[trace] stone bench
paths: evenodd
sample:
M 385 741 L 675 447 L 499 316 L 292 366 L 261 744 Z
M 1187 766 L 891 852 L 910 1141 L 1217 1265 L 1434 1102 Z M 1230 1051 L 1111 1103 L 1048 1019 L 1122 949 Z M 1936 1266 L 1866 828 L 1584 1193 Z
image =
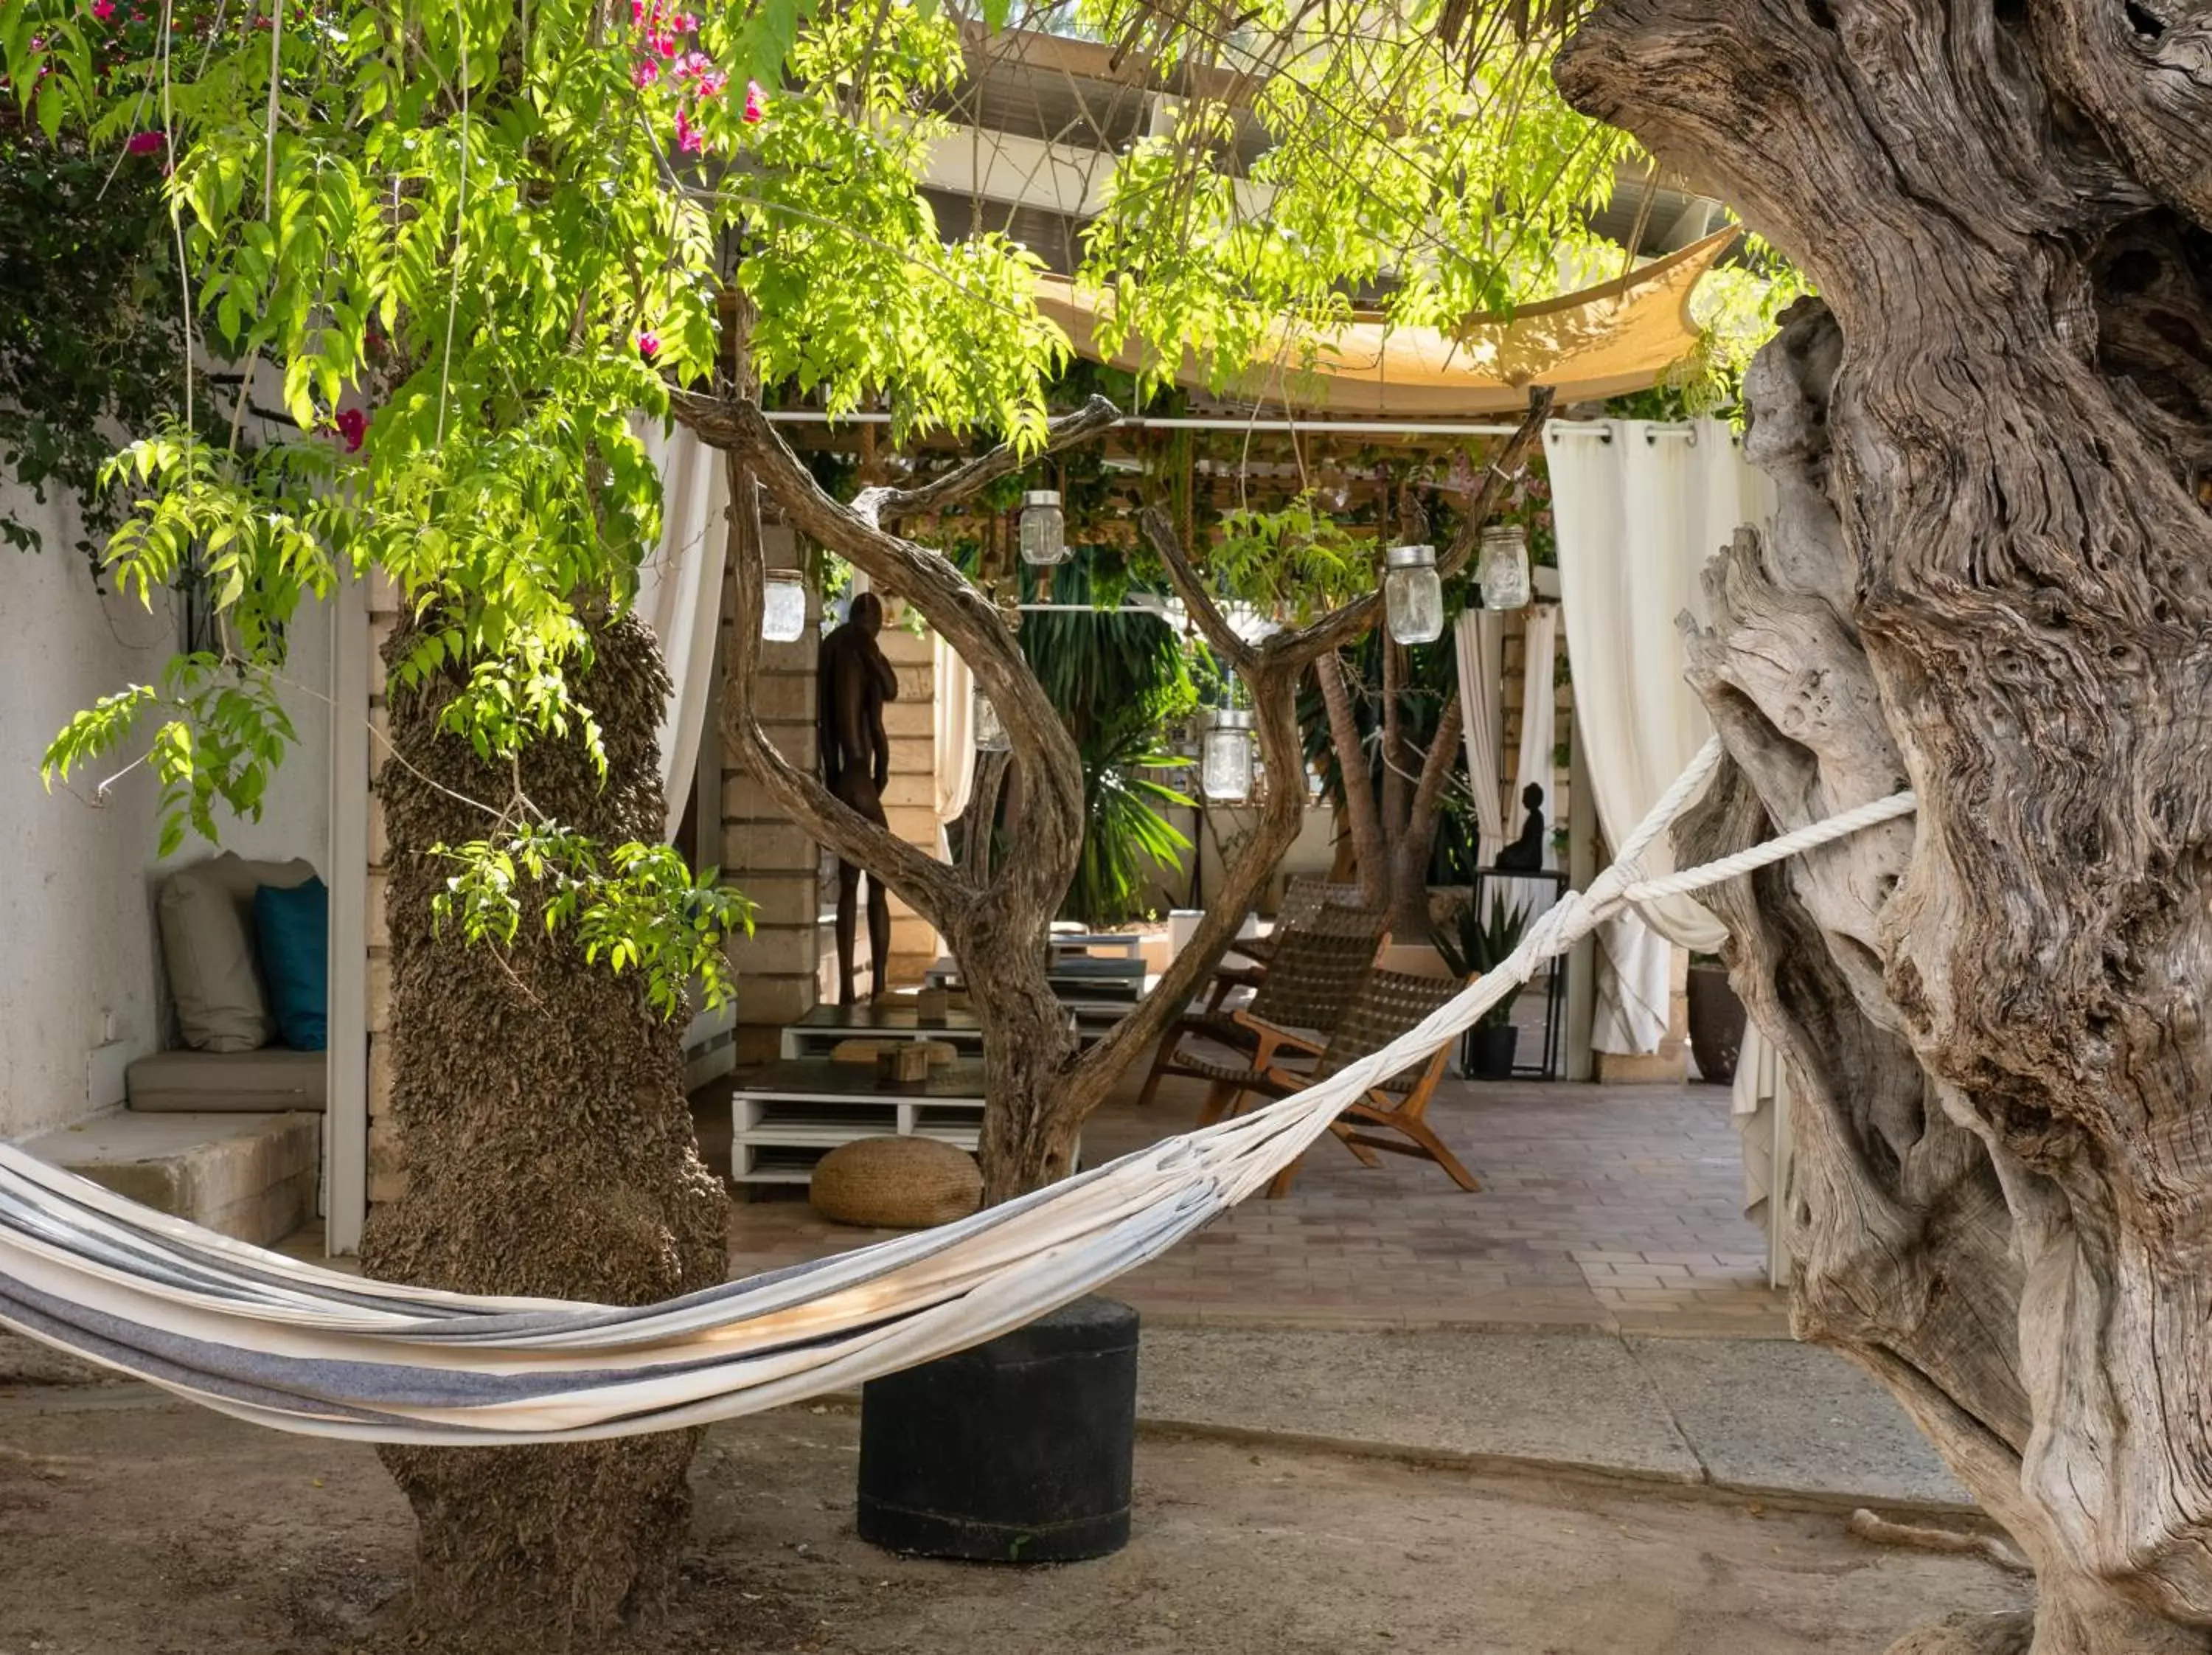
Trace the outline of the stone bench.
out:
M 315 1215 L 319 1175 L 321 1117 L 312 1113 L 141 1113 L 115 1111 L 24 1141 L 18 1146 L 34 1156 L 90 1179 L 137 1202 L 249 1243 L 267 1246 L 281 1239 Z

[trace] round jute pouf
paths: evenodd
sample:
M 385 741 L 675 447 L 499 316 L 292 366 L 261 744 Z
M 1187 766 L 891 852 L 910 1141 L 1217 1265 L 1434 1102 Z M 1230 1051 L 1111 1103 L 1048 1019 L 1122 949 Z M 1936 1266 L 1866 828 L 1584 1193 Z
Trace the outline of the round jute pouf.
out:
M 863 1226 L 910 1229 L 931 1227 L 970 1215 L 980 1208 L 983 1182 L 974 1157 L 951 1145 L 922 1137 L 884 1136 L 860 1140 L 833 1149 L 815 1166 L 809 1193 L 813 1208 L 830 1221 Z

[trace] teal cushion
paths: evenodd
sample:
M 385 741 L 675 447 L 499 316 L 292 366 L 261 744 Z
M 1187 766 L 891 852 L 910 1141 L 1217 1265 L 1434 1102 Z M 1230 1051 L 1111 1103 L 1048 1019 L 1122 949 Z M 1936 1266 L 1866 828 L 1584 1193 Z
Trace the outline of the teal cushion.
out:
M 284 1045 L 301 1050 L 321 1050 L 325 1047 L 328 995 L 328 892 L 320 878 L 312 878 L 291 889 L 263 885 L 253 894 L 253 914 L 260 962 L 279 1036 Z

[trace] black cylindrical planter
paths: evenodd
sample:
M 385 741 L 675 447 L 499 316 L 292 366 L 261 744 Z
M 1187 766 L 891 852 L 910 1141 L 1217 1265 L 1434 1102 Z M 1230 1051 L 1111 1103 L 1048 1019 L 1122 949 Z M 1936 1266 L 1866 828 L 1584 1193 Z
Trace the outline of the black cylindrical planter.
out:
M 1462 1056 L 1462 1069 L 1469 1078 L 1486 1080 L 1511 1080 L 1519 1030 L 1510 1022 L 1493 1025 L 1479 1025 L 1467 1032 Z
M 1093 1295 L 977 1348 L 866 1384 L 863 1390 L 857 1531 L 868 1542 L 901 1553 L 987 1561 L 1062 1562 L 1105 1555 L 1122 1549 L 1129 1536 L 1139 1333 L 1139 1314 L 1127 1305 Z

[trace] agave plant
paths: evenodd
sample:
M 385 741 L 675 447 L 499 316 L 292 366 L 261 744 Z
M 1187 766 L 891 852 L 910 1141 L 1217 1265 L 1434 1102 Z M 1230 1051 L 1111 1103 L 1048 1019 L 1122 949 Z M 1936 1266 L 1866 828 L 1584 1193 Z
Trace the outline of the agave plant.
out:
M 1509 906 L 1503 892 L 1493 892 L 1487 919 L 1480 916 L 1472 898 L 1454 907 L 1447 924 L 1433 930 L 1433 942 L 1455 977 L 1492 972 L 1520 945 L 1528 922 L 1524 908 Z M 1509 1022 L 1512 1005 L 1524 984 L 1516 984 L 1480 1018 L 1477 1027 L 1498 1027 Z

